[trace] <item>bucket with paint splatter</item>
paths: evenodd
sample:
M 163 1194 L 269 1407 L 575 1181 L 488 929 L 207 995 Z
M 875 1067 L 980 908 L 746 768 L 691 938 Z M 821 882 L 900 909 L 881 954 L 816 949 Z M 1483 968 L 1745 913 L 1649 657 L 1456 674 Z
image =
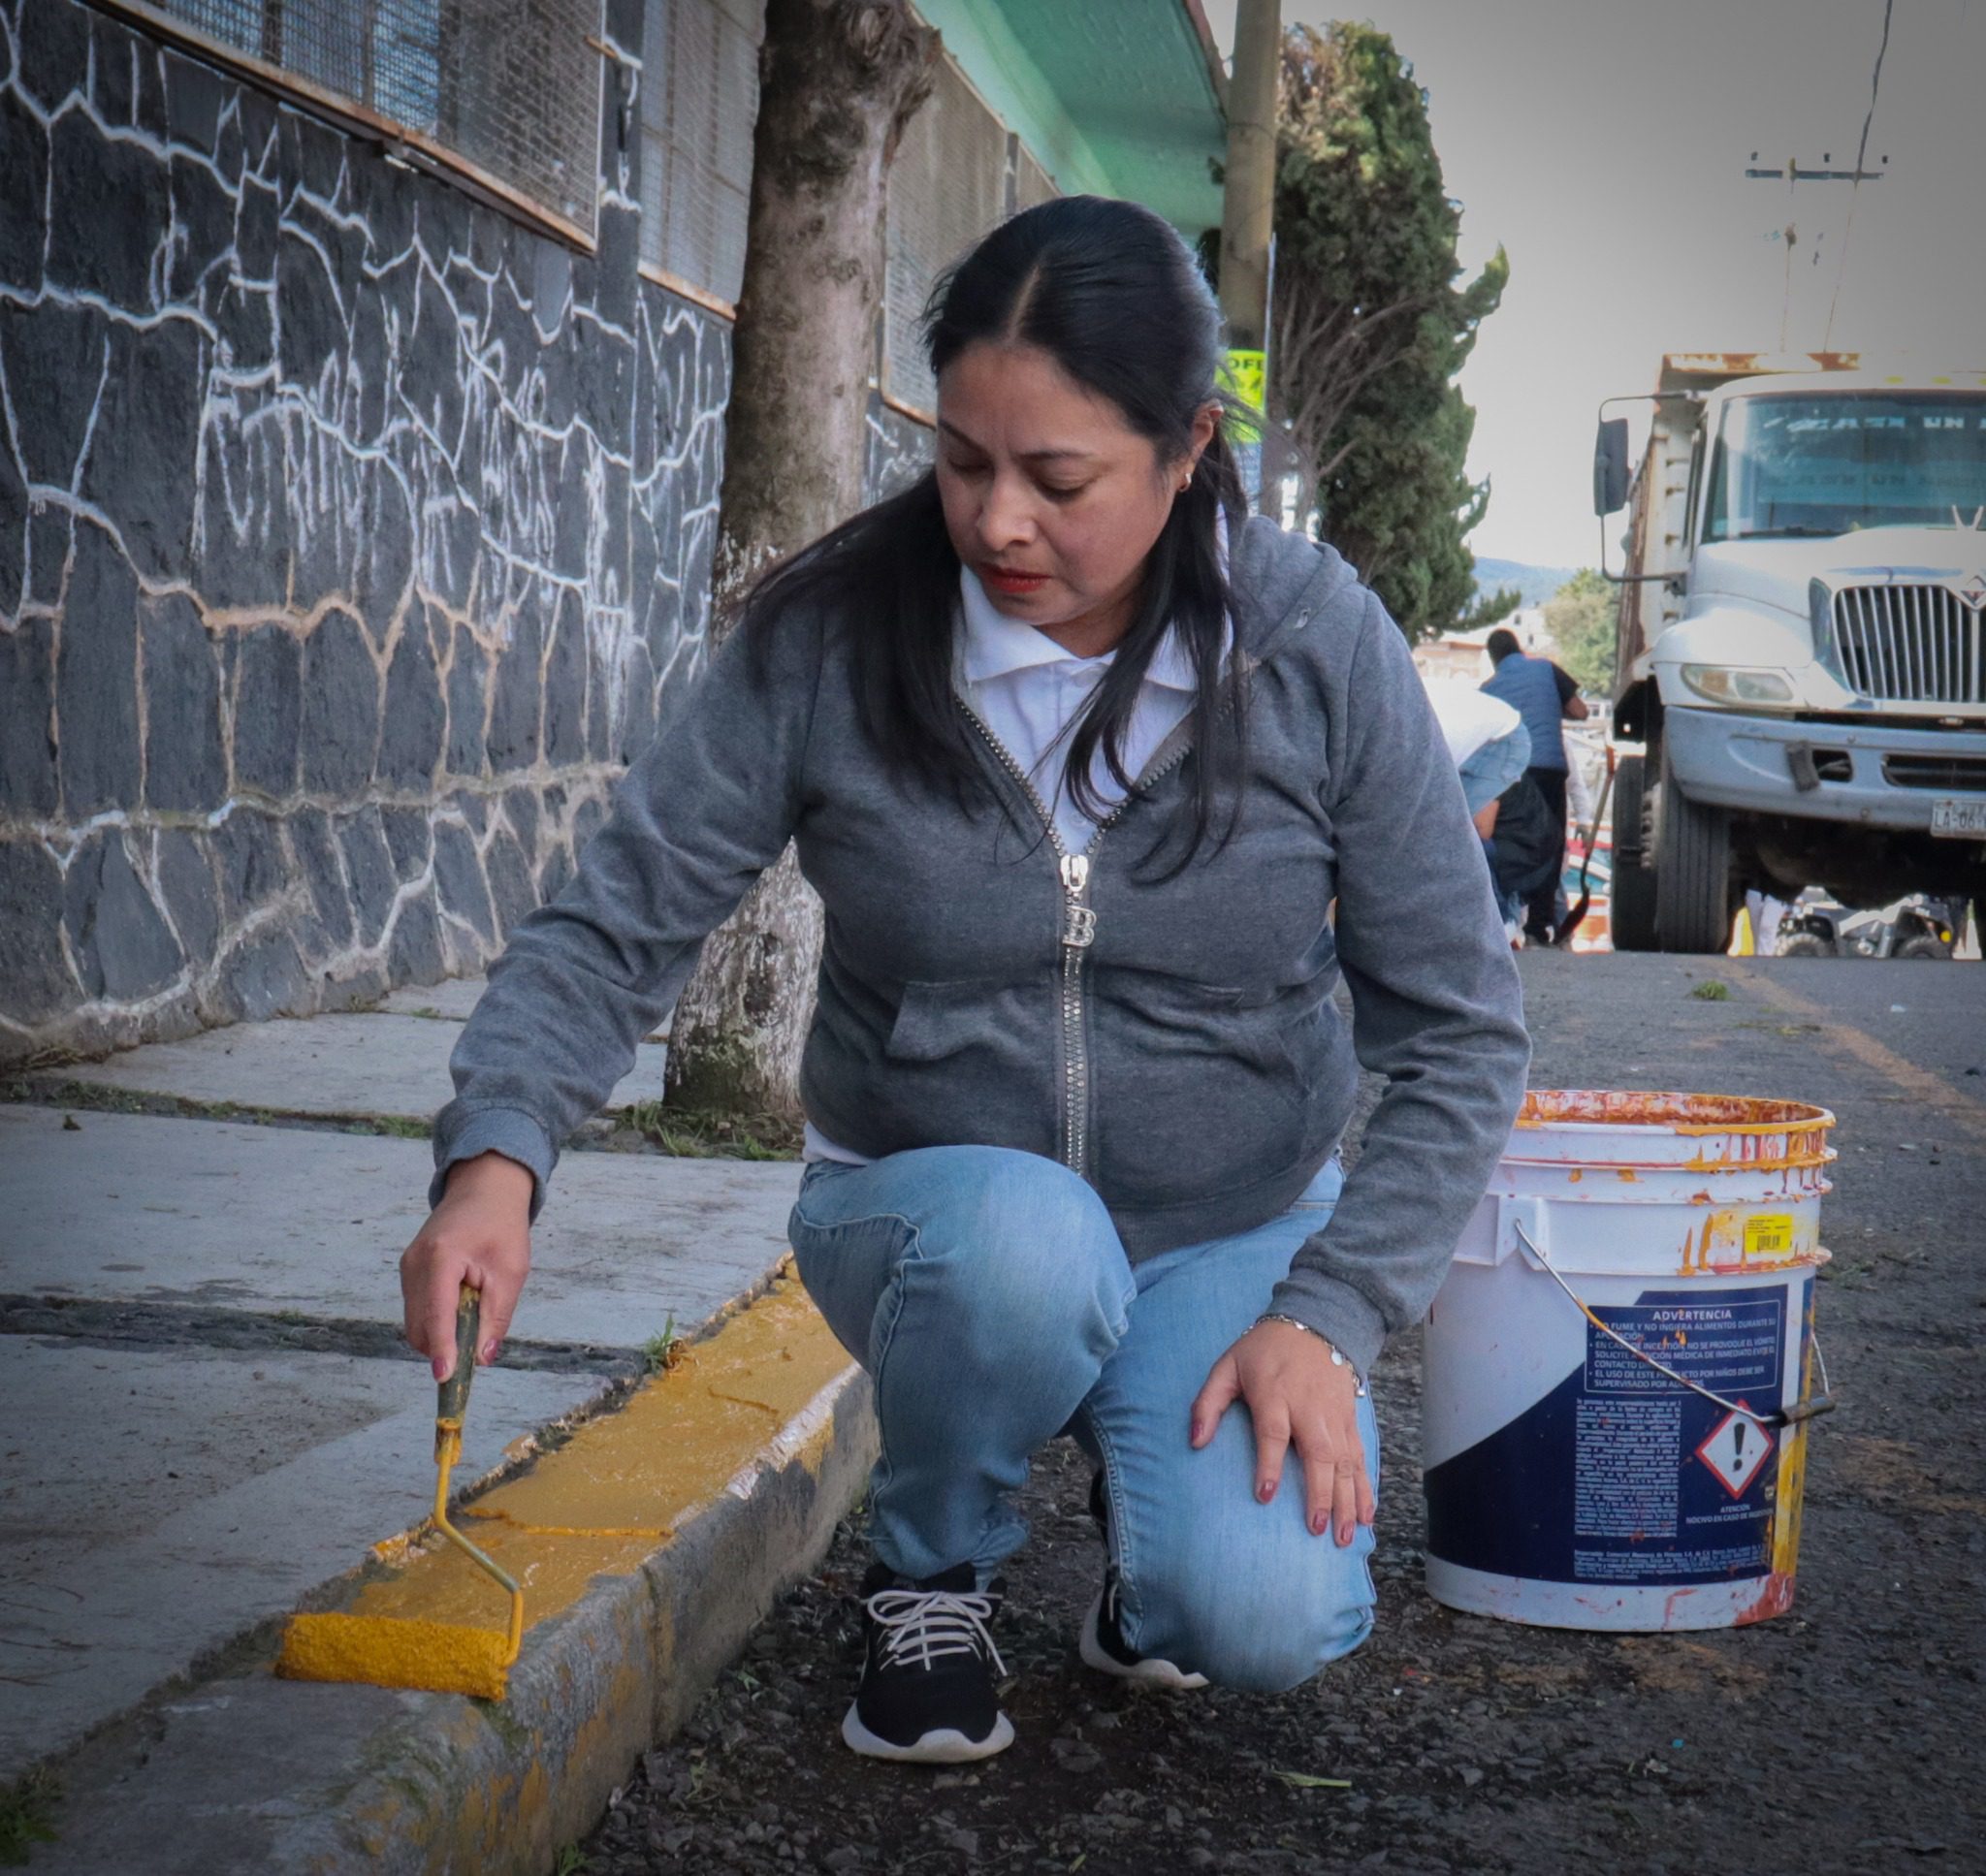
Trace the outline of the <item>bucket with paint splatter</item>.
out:
M 1428 1521 L 1426 1583 L 1435 1600 L 1458 1609 L 1545 1626 L 1627 1632 L 1716 1628 L 1763 1620 L 1792 1606 L 1809 1420 L 1830 1404 L 1812 1319 L 1821 1199 L 1828 1187 L 1830 1111 L 1796 1102 L 1700 1095 L 1538 1091 L 1527 1097 L 1509 1145 L 1429 1313 L 1425 1334 L 1424 1464 Z

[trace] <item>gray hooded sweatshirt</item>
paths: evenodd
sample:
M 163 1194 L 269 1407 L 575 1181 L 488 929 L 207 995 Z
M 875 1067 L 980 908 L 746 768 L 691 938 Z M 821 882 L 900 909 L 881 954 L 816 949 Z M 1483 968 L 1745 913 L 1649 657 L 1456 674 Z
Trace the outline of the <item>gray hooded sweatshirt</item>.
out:
M 516 927 L 451 1061 L 458 1096 L 436 1119 L 436 1191 L 452 1162 L 494 1150 L 549 1178 L 561 1141 L 601 1103 L 686 983 L 699 946 L 790 839 L 825 907 L 825 944 L 800 1086 L 806 1114 L 826 1137 L 868 1158 L 941 1144 L 999 1145 L 1059 1160 L 1090 1182 L 1108 1207 L 1131 1259 L 1249 1230 L 1287 1210 L 1337 1145 L 1353 1107 L 1360 1062 L 1388 1081 L 1336 1210 L 1265 1304 L 1317 1328 L 1364 1374 L 1387 1336 L 1422 1315 L 1509 1134 L 1528 1065 L 1519 983 L 1453 763 L 1396 626 L 1336 554 L 1254 519 L 1231 548 L 1236 651 L 1249 674 L 1248 753 L 1238 830 L 1166 880 L 1179 849 L 1164 839 L 1192 802 L 1191 719 L 1172 732 L 1081 854 L 1064 852 L 1017 767 L 975 721 L 969 727 L 1003 811 L 904 778 L 860 727 L 843 626 L 799 613 L 777 623 L 762 676 L 738 633 L 676 697 L 565 890 Z M 1352 993 L 1349 1025 L 1331 997 L 1341 975 Z

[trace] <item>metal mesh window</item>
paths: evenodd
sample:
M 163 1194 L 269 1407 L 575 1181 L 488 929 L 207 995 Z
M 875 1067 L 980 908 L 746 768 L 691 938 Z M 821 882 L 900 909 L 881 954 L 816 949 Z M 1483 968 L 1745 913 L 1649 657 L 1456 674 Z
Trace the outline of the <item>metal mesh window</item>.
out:
M 935 405 L 935 387 L 924 356 L 919 319 L 935 277 L 997 223 L 1006 213 L 1008 133 L 948 59 L 941 63 L 934 93 L 909 125 L 890 174 L 886 220 L 887 243 L 883 330 L 883 387 L 892 397 L 926 411 Z
M 1046 172 L 1023 146 L 1018 151 L 1016 174 L 1015 210 L 1024 210 L 1055 198 L 1059 193 Z
M 642 259 L 725 302 L 736 302 L 742 282 L 758 87 L 758 52 L 763 34 L 763 0 L 650 0 L 646 12 L 642 89 Z
M 594 226 L 598 157 L 599 62 L 586 40 L 599 30 L 600 0 L 151 0 L 156 11 L 222 48 L 254 57 L 394 122 L 591 235 Z

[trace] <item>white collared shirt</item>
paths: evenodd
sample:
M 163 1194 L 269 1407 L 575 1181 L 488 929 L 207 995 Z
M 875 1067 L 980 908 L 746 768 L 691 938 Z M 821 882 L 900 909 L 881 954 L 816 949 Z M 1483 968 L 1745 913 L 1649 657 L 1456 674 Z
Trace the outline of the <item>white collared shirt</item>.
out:
M 1069 853 L 1087 847 L 1098 824 L 1071 800 L 1066 778 L 1069 732 L 1112 662 L 1114 652 L 1087 659 L 1075 656 L 1038 628 L 999 613 L 972 569 L 961 566 L 963 623 L 953 676 L 958 691 L 985 727 L 1029 777 L 1043 803 L 1050 804 L 1057 837 Z M 1137 779 L 1169 733 L 1190 714 L 1198 688 L 1194 666 L 1175 626 L 1169 627 L 1150 660 L 1123 742 L 1124 771 Z M 804 1159 L 868 1164 L 867 1159 L 825 1138 L 809 1123 L 805 1129 Z M 1106 810 L 1123 798 L 1099 748 L 1092 764 L 1092 782 Z
M 964 626 L 954 679 L 965 701 L 1030 779 L 1043 803 L 1050 806 L 1057 835 L 1066 850 L 1078 853 L 1088 844 L 1097 824 L 1072 801 L 1065 775 L 1070 733 L 1115 658 L 1114 651 L 1090 659 L 1073 655 L 1041 629 L 999 613 L 971 568 L 960 569 Z M 1175 628 L 1169 628 L 1148 665 L 1123 743 L 1123 767 L 1136 779 L 1166 737 L 1192 710 L 1198 684 L 1191 659 Z M 1107 808 L 1122 798 L 1099 747 L 1091 768 L 1093 785 Z

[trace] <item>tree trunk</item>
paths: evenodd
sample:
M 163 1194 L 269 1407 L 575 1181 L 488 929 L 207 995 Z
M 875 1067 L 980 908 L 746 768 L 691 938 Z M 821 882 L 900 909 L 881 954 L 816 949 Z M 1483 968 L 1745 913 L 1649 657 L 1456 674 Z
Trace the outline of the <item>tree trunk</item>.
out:
M 715 573 L 714 646 L 725 598 L 769 561 L 817 538 L 861 504 L 867 398 L 884 273 L 883 222 L 886 178 L 904 129 L 933 85 L 940 36 L 917 22 L 904 0 L 768 0 L 745 270 L 734 333 Z M 812 1014 L 821 938 L 820 905 L 800 877 L 790 847 L 707 944 L 672 1019 L 666 1100 L 681 1107 L 798 1119 L 798 1060 Z

